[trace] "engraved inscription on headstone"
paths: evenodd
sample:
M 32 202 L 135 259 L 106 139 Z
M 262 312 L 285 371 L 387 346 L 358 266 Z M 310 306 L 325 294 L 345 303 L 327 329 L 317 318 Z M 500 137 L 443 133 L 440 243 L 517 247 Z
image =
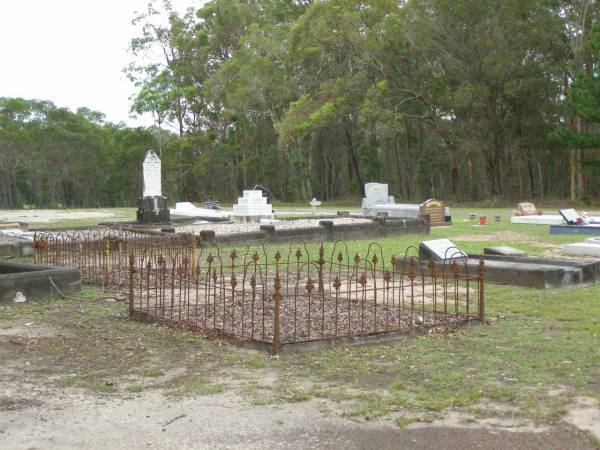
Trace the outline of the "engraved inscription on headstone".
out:
M 144 184 L 143 197 L 162 196 L 161 183 L 161 162 L 159 158 L 153 150 L 149 150 L 146 154 L 143 164 L 143 180 Z
M 421 214 L 426 214 L 430 216 L 430 224 L 433 226 L 440 226 L 445 224 L 445 209 L 443 203 L 437 200 L 433 199 L 429 199 L 420 206 Z

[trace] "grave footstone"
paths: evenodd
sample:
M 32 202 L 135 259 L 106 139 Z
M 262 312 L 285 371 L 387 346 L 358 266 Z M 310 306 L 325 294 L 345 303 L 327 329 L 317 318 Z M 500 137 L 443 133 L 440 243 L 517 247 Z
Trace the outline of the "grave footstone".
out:
M 159 158 L 153 150 L 149 150 L 146 154 L 143 164 L 143 197 L 138 199 L 137 222 L 145 224 L 158 224 L 170 222 L 170 212 L 167 205 L 167 199 L 162 195 L 161 188 L 161 162 Z
M 451 260 L 449 259 L 468 257 L 465 253 L 457 247 L 454 243 L 447 239 L 438 239 L 434 240 L 422 241 L 419 246 L 419 255 L 421 259 L 430 259 L 432 258 L 438 261 Z

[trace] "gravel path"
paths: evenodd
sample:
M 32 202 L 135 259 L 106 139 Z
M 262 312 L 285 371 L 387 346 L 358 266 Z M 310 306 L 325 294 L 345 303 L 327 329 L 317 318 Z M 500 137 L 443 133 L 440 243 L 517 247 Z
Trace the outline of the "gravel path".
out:
M 3 244 L 18 244 L 31 241 L 31 239 L 27 237 L 23 237 L 6 234 L 0 231 L 0 245 Z

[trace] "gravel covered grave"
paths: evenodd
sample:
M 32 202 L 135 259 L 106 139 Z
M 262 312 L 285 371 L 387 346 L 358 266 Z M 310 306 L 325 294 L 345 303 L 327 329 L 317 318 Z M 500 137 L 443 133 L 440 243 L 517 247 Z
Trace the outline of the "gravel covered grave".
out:
M 176 232 L 195 232 L 197 235 L 200 231 L 207 230 L 214 230 L 216 235 L 247 233 L 260 231 L 260 223 L 200 223 L 186 226 L 176 227 Z M 319 227 L 319 223 L 324 218 L 316 218 L 313 219 L 281 220 L 273 224 L 276 230 L 302 228 L 314 228 Z M 372 220 L 367 218 L 336 218 L 332 219 L 326 219 L 332 221 L 336 225 L 340 225 L 372 223 Z

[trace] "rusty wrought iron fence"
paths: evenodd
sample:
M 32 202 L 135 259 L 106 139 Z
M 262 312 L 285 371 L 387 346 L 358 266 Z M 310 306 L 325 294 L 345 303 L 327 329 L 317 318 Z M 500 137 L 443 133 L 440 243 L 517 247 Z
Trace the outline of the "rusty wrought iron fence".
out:
M 484 265 L 481 261 L 476 271 L 470 270 L 465 254 L 451 251 L 443 263 L 419 260 L 415 247 L 406 250 L 402 256 L 384 259 L 382 247 L 375 243 L 370 245 L 365 255 L 351 254 L 345 242 L 335 242 L 327 255 L 323 246 L 311 252 L 306 245 L 290 246 L 283 252 L 270 252 L 266 249 L 222 252 L 219 248 L 197 248 L 194 234 L 150 235 L 127 230 L 96 229 L 88 231 L 37 233 L 34 239 L 34 258 L 36 263 L 80 269 L 83 283 L 127 290 L 130 316 L 173 322 L 194 328 L 270 345 L 275 353 L 286 344 L 426 329 L 446 330 L 472 320 L 484 320 Z
M 138 259 L 150 252 L 168 257 L 174 255 L 191 257 L 195 251 L 196 241 L 194 234 L 152 235 L 122 229 L 97 228 L 88 230 L 53 232 L 39 232 L 34 235 L 34 263 L 55 266 L 61 266 L 79 269 L 83 283 L 109 288 L 127 287 L 129 266 L 129 255 L 133 253 Z
M 285 253 L 252 252 L 206 253 L 201 249 L 195 257 L 176 253 L 169 255 L 146 253 L 139 257 L 130 255 L 129 286 L 129 309 L 132 316 L 179 323 L 194 328 L 272 345 L 274 353 L 286 344 L 423 329 L 449 329 L 471 320 L 484 320 L 484 265 L 481 261 L 475 273 L 470 273 L 466 258 L 454 257 L 439 265 L 432 261 L 424 263 L 407 250 L 401 260 L 395 257 L 384 262 L 382 248 L 372 243 L 366 255 L 350 255 L 345 244 L 338 241 L 326 258 L 323 246 L 313 256 L 306 247 L 287 249 Z

